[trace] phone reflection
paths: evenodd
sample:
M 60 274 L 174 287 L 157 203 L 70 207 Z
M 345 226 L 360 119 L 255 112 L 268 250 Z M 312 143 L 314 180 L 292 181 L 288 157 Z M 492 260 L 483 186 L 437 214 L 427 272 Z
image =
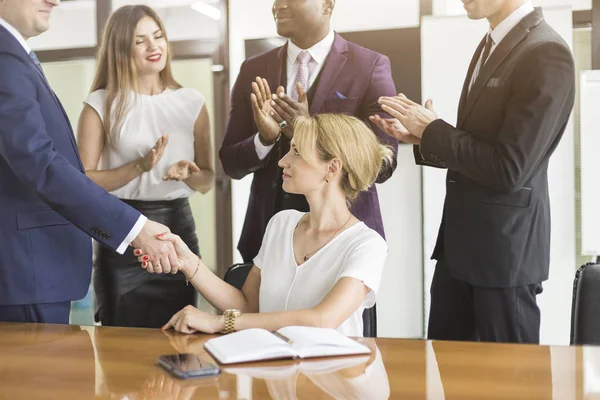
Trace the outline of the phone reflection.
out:
M 19 331 L 19 335 L 7 335 L 0 338 L 0 354 L 3 361 L 0 361 L 0 398 L 12 399 L 49 398 L 65 398 L 71 396 L 83 399 L 90 399 L 94 397 L 95 389 L 95 366 L 94 349 L 88 331 L 78 326 L 61 325 L 29 324 L 27 325 L 15 325 Z M 55 360 L 52 362 L 46 362 L 42 360 Z
M 120 400 L 154 400 L 229 399 L 228 394 L 221 387 L 220 375 L 187 379 L 180 379 L 159 367 L 156 351 L 138 357 L 135 362 L 130 364 L 118 349 L 126 350 L 126 345 L 117 345 L 121 332 L 118 328 L 110 329 L 97 329 L 94 338 L 103 377 L 103 383 L 96 398 Z M 160 344 L 160 349 L 155 349 L 161 354 L 191 353 L 186 337 L 196 340 L 192 335 L 173 334 L 166 335 L 170 340 Z M 200 366 L 199 361 L 212 362 L 211 358 L 200 354 L 200 359 L 191 356 L 187 361 L 190 365 L 185 365 L 186 361 L 182 359 L 179 368 L 192 368 Z M 179 343 L 176 348 L 173 343 Z
M 246 365 L 240 365 L 229 367 L 223 367 L 224 373 L 236 375 L 242 381 L 247 377 L 264 382 L 271 398 L 278 400 L 287 400 L 312 397 L 317 398 L 325 394 L 337 399 L 352 399 L 369 400 L 388 399 L 390 395 L 390 387 L 386 370 L 382 360 L 381 354 L 373 339 L 360 339 L 360 342 L 368 346 L 372 350 L 370 355 L 351 357 L 341 357 L 317 360 L 304 360 L 293 363 L 275 364 L 258 366 Z

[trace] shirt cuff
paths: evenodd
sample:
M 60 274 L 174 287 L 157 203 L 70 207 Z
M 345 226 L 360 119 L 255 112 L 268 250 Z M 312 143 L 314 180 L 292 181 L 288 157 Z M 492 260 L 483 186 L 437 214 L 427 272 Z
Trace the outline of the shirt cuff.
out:
M 122 255 L 133 240 L 138 236 L 148 219 L 145 215 L 140 215 L 136 223 L 131 230 L 119 247 L 117 248 L 116 252 Z
M 274 144 L 267 146 L 266 146 L 260 141 L 259 137 L 259 133 L 257 133 L 254 137 L 254 139 L 255 149 L 258 157 L 261 161 L 265 159 L 271 150 L 274 146 Z

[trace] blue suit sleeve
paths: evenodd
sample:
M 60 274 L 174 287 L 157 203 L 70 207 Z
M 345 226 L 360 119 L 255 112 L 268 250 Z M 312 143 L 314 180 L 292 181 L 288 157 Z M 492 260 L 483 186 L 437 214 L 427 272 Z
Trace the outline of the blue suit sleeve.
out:
M 131 230 L 140 216 L 139 212 L 125 204 L 88 179 L 84 173 L 56 151 L 52 138 L 71 134 L 66 121 L 64 132 L 48 132 L 40 104 L 37 97 L 36 83 L 38 78 L 33 69 L 24 61 L 10 54 L 3 53 L 0 59 L 0 147 L 0 155 L 23 184 L 56 212 L 95 239 L 114 249 L 118 248 Z M 63 118 L 60 108 L 56 104 L 56 113 Z M 48 125 L 56 128 L 57 124 Z

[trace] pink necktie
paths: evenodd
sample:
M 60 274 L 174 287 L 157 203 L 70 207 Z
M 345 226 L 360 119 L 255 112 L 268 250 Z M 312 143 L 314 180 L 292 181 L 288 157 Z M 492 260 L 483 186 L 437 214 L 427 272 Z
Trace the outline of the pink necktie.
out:
M 301 51 L 297 57 L 297 63 L 299 64 L 297 77 L 296 82 L 300 83 L 305 92 L 308 90 L 308 83 L 309 71 L 308 64 L 312 58 L 308 51 Z M 299 97 L 296 87 L 294 84 L 292 91 L 292 98 L 297 101 Z

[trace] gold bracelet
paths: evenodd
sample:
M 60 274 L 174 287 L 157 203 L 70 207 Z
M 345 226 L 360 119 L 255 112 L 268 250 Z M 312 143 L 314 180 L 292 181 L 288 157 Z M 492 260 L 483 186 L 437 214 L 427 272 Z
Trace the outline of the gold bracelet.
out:
M 190 278 L 186 278 L 186 286 L 189 285 L 190 282 L 194 277 L 197 273 L 199 269 L 200 265 L 200 259 L 198 256 L 198 263 L 197 267 L 195 271 Z

